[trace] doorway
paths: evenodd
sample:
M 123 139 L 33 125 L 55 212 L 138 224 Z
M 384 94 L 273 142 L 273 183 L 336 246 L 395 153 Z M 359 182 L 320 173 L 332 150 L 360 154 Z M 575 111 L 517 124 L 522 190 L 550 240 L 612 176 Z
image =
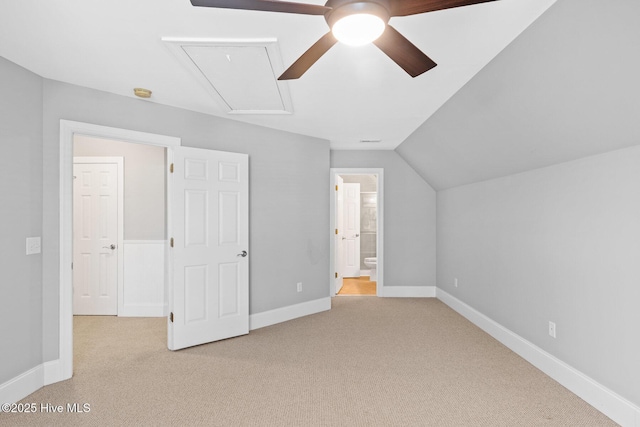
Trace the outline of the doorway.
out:
M 249 326 L 248 267 L 248 155 L 195 148 L 182 147 L 179 138 L 76 122 L 60 120 L 60 232 L 59 251 L 60 257 L 59 359 L 45 365 L 45 385 L 71 378 L 73 374 L 73 301 L 72 272 L 73 250 L 72 178 L 74 135 L 86 135 L 103 139 L 166 147 L 166 163 L 171 165 L 167 180 L 165 236 L 173 236 L 164 245 L 164 286 L 171 311 L 167 317 L 168 347 L 172 350 L 248 333 Z M 205 241 L 233 252 L 233 259 L 218 269 L 218 274 L 205 274 L 202 265 L 186 265 L 184 261 L 197 262 L 200 258 L 193 256 L 178 258 L 177 251 L 198 246 L 203 252 L 212 245 L 199 244 Z M 214 328 L 205 328 L 206 333 L 199 334 L 199 320 L 204 316 L 213 320 L 223 331 Z M 215 288 L 210 292 L 202 291 L 204 282 L 209 283 L 208 278 L 214 278 Z M 190 188 L 190 181 L 204 182 L 205 187 Z M 183 280 L 173 280 L 176 271 Z M 205 294 L 213 296 L 206 299 L 197 297 Z M 221 332 L 229 335 L 220 337 Z M 174 164 L 174 158 L 181 160 Z
M 164 248 L 167 243 L 167 148 L 148 144 L 128 142 L 114 139 L 75 134 L 73 138 L 74 168 L 74 212 L 73 216 L 74 252 L 74 314 L 95 315 L 116 315 L 124 317 L 163 317 L 167 315 L 167 295 L 164 276 L 165 252 Z M 109 174 L 102 173 L 75 173 L 80 159 L 90 167 L 116 158 L 121 160 L 119 167 L 122 172 L 117 180 L 120 196 L 117 202 L 110 200 L 108 193 Z M 91 300 L 86 294 L 86 284 L 96 285 L 100 283 L 99 291 L 94 288 L 93 293 L 99 293 L 99 301 L 115 299 L 116 307 L 109 311 L 78 310 L 79 300 Z M 105 212 L 115 210 L 116 206 L 119 212 L 116 238 L 104 228 L 109 217 Z M 87 195 L 76 201 L 77 191 L 89 192 L 89 184 L 100 194 L 94 203 Z M 79 248 L 92 241 L 96 241 L 93 254 Z M 95 230 L 83 225 L 84 222 L 95 223 Z M 117 269 L 108 268 L 117 261 Z M 101 281 L 95 278 L 98 269 Z M 106 283 L 112 283 L 108 292 Z M 117 277 L 117 287 L 112 287 Z
M 330 293 L 332 297 L 336 295 L 345 281 L 364 280 L 375 284 L 375 295 L 380 296 L 384 294 L 383 256 L 384 246 L 384 204 L 383 195 L 384 181 L 382 168 L 330 168 Z M 361 176 L 365 176 L 376 183 L 375 188 L 369 187 L 360 192 L 360 186 L 350 187 Z M 360 242 L 365 237 L 362 232 L 362 213 L 366 213 L 365 224 L 367 244 L 365 250 L 361 252 Z M 376 258 L 374 270 L 363 264 L 364 258 Z M 357 200 L 357 205 L 352 203 L 351 208 L 347 208 L 346 200 L 351 197 Z M 347 259 L 352 257 L 350 271 L 346 271 Z M 342 189 L 351 187 L 351 196 L 347 195 Z M 374 274 L 375 281 L 371 280 L 370 276 L 361 278 L 361 273 L 367 275 Z M 375 213 L 369 212 L 375 202 Z M 342 243 L 351 241 L 351 245 L 347 247 Z M 372 265 L 372 261 L 366 264 Z
M 45 376 L 45 385 L 71 378 L 73 374 L 73 281 L 72 277 L 73 247 L 73 217 L 72 213 L 73 187 L 73 159 L 74 135 L 85 135 L 98 138 L 152 145 L 168 148 L 167 153 L 167 162 L 171 163 L 173 159 L 173 148 L 180 147 L 181 143 L 180 138 L 90 124 L 64 120 L 60 120 L 60 173 L 59 177 L 60 199 L 59 213 L 60 223 L 59 252 L 60 256 L 59 261 L 59 359 L 48 364 Z M 167 214 L 167 226 L 166 235 L 170 235 L 169 224 L 169 214 Z M 171 202 L 167 194 L 167 205 Z

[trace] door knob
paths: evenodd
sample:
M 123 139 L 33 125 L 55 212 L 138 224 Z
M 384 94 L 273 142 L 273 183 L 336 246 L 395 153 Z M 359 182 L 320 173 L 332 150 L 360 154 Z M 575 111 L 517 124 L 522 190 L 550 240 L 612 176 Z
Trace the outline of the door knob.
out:
M 111 246 L 103 246 L 103 248 L 114 250 L 116 249 L 116 245 L 114 244 L 109 245 Z
M 356 234 L 355 237 L 359 237 L 360 235 L 361 234 Z
M 242 251 L 242 253 L 236 255 L 239 257 L 246 257 L 247 255 L 247 251 Z

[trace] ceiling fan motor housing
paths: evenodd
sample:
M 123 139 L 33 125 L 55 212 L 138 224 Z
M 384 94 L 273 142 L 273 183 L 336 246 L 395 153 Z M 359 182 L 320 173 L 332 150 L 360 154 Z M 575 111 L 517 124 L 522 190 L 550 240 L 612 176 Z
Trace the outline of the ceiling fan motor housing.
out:
M 370 14 L 379 17 L 386 25 L 390 18 L 390 13 L 389 11 L 390 5 L 388 0 L 367 0 L 363 1 L 345 0 L 329 0 L 326 4 L 327 7 L 333 8 L 325 14 L 325 19 L 330 27 L 332 28 L 335 23 L 344 17 L 356 14 Z

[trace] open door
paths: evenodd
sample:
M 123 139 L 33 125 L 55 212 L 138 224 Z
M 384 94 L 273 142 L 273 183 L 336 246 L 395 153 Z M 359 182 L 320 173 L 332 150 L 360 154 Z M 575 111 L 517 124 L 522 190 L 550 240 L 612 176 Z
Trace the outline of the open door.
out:
M 174 153 L 170 208 L 172 228 L 170 261 L 171 267 L 169 293 L 168 348 L 174 350 L 246 334 L 249 330 L 248 259 L 248 155 L 184 147 L 176 147 Z
M 344 197 L 343 178 L 336 174 L 335 179 L 335 224 L 336 228 L 334 240 L 334 245 L 335 259 L 334 263 L 335 267 L 335 294 L 339 293 L 343 285 L 344 270 L 343 266 L 344 262 L 344 240 L 346 239 L 344 236 L 344 215 L 343 211 Z
M 345 253 L 344 260 L 344 277 L 360 277 L 360 183 L 343 183 L 344 191 L 344 234 L 345 240 L 344 249 Z

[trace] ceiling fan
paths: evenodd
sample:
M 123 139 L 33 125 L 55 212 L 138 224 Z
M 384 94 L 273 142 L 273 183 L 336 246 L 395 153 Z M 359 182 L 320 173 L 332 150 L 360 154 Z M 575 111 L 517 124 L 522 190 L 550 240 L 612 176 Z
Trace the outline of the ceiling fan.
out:
M 331 30 L 323 36 L 283 73 L 277 80 L 298 79 L 324 54 L 338 41 L 355 46 L 373 43 L 411 76 L 415 77 L 438 65 L 388 23 L 391 17 L 406 16 L 482 3 L 496 0 L 328 0 L 324 6 L 320 5 L 274 0 L 190 0 L 193 6 L 279 12 L 312 15 L 323 15 Z

